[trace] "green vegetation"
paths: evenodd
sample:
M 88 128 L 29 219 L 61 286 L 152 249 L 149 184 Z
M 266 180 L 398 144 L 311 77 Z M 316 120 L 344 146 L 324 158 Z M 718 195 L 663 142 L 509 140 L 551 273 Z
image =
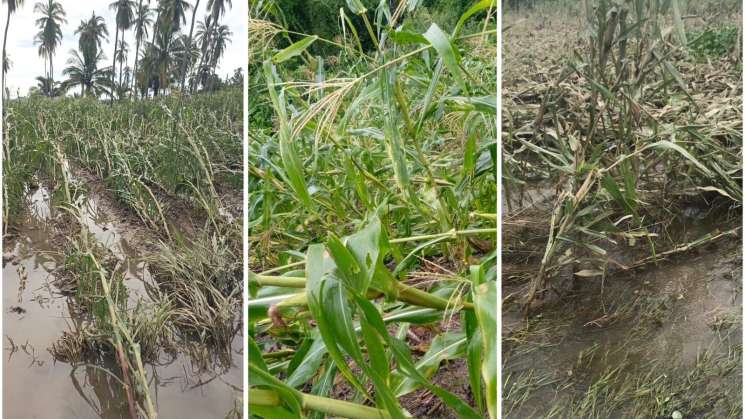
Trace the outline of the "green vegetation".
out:
M 280 2 L 256 2 L 249 24 L 250 47 L 249 150 L 249 411 L 253 417 L 396 417 L 421 416 L 496 417 L 496 258 L 494 242 L 496 231 L 496 3 L 488 1 L 473 2 L 447 31 L 435 23 L 418 31 L 418 15 L 431 11 L 424 6 L 402 1 L 390 9 L 385 1 L 368 10 L 362 2 L 348 1 L 333 12 L 338 22 L 332 34 L 302 31 L 316 23 L 304 21 L 297 28 Z M 454 387 L 451 373 L 466 378 L 468 390 Z M 455 373 L 446 371 L 449 364 L 461 365 Z
M 738 30 L 736 26 L 725 26 L 720 28 L 707 28 L 701 31 L 696 30 L 688 32 L 687 38 L 690 39 L 689 44 L 690 49 L 699 57 L 713 57 L 717 58 L 734 53 L 739 42 L 738 34 Z

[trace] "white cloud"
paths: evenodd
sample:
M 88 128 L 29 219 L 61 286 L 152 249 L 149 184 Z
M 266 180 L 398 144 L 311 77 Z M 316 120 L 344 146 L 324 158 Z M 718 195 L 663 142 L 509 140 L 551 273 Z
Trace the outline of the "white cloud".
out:
M 34 4 L 40 0 L 26 0 L 23 6 L 11 16 L 7 44 L 7 52 L 12 64 L 6 78 L 6 82 L 13 98 L 19 93 L 26 96 L 30 87 L 37 84 L 36 77 L 44 75 L 44 59 L 38 55 L 38 46 L 33 43 L 34 36 L 38 31 L 34 21 L 39 18 L 39 14 L 33 12 Z M 77 48 L 77 36 L 73 33 L 82 20 L 88 19 L 92 12 L 104 18 L 110 34 L 109 38 L 102 46 L 109 67 L 112 57 L 115 31 L 114 12 L 109 9 L 109 4 L 114 0 L 90 0 L 86 1 L 72 0 L 59 0 L 66 13 L 67 23 L 62 26 L 63 39 L 54 57 L 54 80 L 64 80 L 62 72 L 70 55 L 69 50 Z M 239 67 L 245 68 L 247 49 L 247 2 L 242 0 L 234 0 L 232 9 L 228 10 L 221 23 L 228 25 L 233 33 L 232 40 L 218 66 L 217 73 L 222 77 Z M 131 30 L 126 32 L 125 37 L 130 49 L 128 60 L 130 66 L 134 65 L 134 51 L 135 45 L 134 34 Z M 196 15 L 197 22 L 202 20 L 206 13 L 207 0 L 200 0 L 199 9 Z M 3 31 L 7 15 L 7 4 L 3 2 L 2 7 L 1 23 Z M 187 25 L 181 30 L 188 31 L 191 23 L 191 12 L 187 12 Z M 155 7 L 156 1 L 152 0 L 151 7 Z M 194 4 L 195 0 L 189 2 Z

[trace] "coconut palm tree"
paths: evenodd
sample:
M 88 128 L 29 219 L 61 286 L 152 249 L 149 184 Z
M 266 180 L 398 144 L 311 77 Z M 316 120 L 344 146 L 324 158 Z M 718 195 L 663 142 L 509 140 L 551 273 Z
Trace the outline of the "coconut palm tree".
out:
M 7 56 L 6 53 L 6 48 L 8 35 L 8 31 L 10 20 L 11 15 L 19 8 L 23 6 L 24 0 L 3 0 L 4 3 L 7 3 L 7 16 L 5 29 L 4 33 L 4 37 L 2 53 L 3 62 L 5 65 Z M 6 70 L 4 65 L 3 67 L 2 79 L 3 91 L 5 91 Z
M 196 18 L 196 14 L 199 6 L 200 0 L 196 0 L 196 2 L 193 8 L 189 34 L 188 36 L 186 45 L 189 45 L 185 48 L 191 49 L 193 37 L 193 32 Z M 186 75 L 189 69 L 188 63 L 185 59 L 180 67 L 181 77 L 180 89 L 183 94 L 185 86 Z
M 199 64 L 196 69 L 195 82 L 191 87 L 193 92 L 200 83 L 204 85 L 208 71 L 205 71 L 206 65 L 209 55 L 212 36 L 212 31 L 213 21 L 211 15 L 206 15 L 203 21 L 198 22 L 197 27 L 196 39 L 201 51 L 201 56 Z
M 62 95 L 64 92 L 59 83 L 55 82 L 49 77 L 40 77 L 36 77 L 37 83 L 37 88 L 41 94 L 50 97 L 56 97 Z
M 143 39 L 147 38 L 148 34 L 148 28 L 153 22 L 152 15 L 152 11 L 148 5 L 143 4 L 143 0 L 139 0 L 139 4 L 136 13 L 134 24 L 135 37 L 136 41 L 135 58 L 134 69 L 133 73 L 136 77 L 132 77 L 133 81 L 133 88 L 135 83 L 138 66 L 139 52 L 141 43 Z
M 187 35 L 181 34 L 176 38 L 173 49 L 174 58 L 177 65 L 175 69 L 176 71 L 175 78 L 180 81 L 180 92 L 184 92 L 186 70 L 191 68 L 198 62 L 200 55 L 200 50 L 196 43 L 191 41 Z
M 142 77 L 144 82 L 153 87 L 154 95 L 158 95 L 161 90 L 165 91 L 169 85 L 172 66 L 175 60 L 174 52 L 176 38 L 171 31 L 165 30 L 159 30 L 157 33 L 156 42 L 148 44 L 142 61 L 143 73 Z
M 101 46 L 102 40 L 108 39 L 109 34 L 104 19 L 100 16 L 96 16 L 94 12 L 89 20 L 83 20 L 75 31 L 75 35 L 79 35 L 79 50 L 84 54 L 89 54 L 94 57 L 97 57 L 99 52 L 98 50 Z
M 233 34 L 227 25 L 219 25 L 212 31 L 212 35 L 210 53 L 210 58 L 211 60 L 210 65 L 212 69 L 212 75 L 216 74 L 216 68 L 226 49 L 228 43 L 232 42 L 231 38 Z
M 102 52 L 96 50 L 96 54 L 92 55 L 90 50 L 86 52 L 81 50 L 82 54 L 76 50 L 71 50 L 72 55 L 68 62 L 68 66 L 63 70 L 63 74 L 67 75 L 68 79 L 64 81 L 62 85 L 65 90 L 77 86 L 81 87 L 82 96 L 88 96 L 90 93 L 97 97 L 109 92 L 111 85 L 110 69 L 99 69 L 98 64 L 106 58 Z
M 129 46 L 127 42 L 123 39 L 119 41 L 119 48 L 117 49 L 115 62 L 119 62 L 119 86 L 122 82 L 122 75 L 124 63 L 126 63 L 129 51 Z
M 115 84 L 114 80 L 116 73 L 115 69 L 116 65 L 117 51 L 119 44 L 119 33 L 120 29 L 124 38 L 124 32 L 132 26 L 134 19 L 134 8 L 137 6 L 133 0 L 116 0 L 109 5 L 110 9 L 116 12 L 115 22 L 116 24 L 113 61 L 112 64 L 112 75 L 111 85 Z M 113 89 L 111 92 L 113 102 Z
M 62 35 L 61 26 L 68 22 L 65 18 L 66 14 L 61 4 L 54 0 L 48 0 L 47 3 L 37 2 L 34 7 L 34 12 L 41 13 L 42 17 L 36 20 L 36 25 L 41 29 L 36 37 L 36 41 L 40 43 L 40 55 L 44 51 L 45 57 L 49 63 L 49 71 L 47 77 L 51 79 L 53 84 L 54 76 L 53 57 L 57 47 L 62 41 Z
M 41 31 L 34 36 L 34 44 L 39 46 L 37 52 L 38 55 L 44 59 L 44 77 L 48 77 L 48 59 L 47 46 L 43 43 L 42 39 L 43 33 Z
M 208 0 L 207 7 L 212 17 L 215 21 L 219 21 L 219 20 L 226 11 L 226 6 L 232 8 L 232 0 Z
M 180 30 L 182 24 L 186 24 L 186 14 L 192 7 L 190 3 L 185 0 L 161 0 L 160 5 L 162 9 L 160 15 L 163 20 L 162 22 L 166 28 L 166 30 L 173 32 Z

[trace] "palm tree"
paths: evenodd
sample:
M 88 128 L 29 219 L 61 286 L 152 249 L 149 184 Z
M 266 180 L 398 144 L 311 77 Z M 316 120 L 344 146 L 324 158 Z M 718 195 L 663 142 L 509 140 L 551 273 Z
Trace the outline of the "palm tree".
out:
M 226 5 L 232 9 L 232 0 L 208 0 L 207 7 L 210 12 L 212 16 L 213 20 L 218 21 L 226 11 Z
M 192 44 L 192 39 L 197 10 L 199 6 L 200 0 L 196 0 L 196 2 L 193 8 L 192 16 L 189 33 L 187 41 L 188 48 L 191 48 Z M 185 86 L 186 75 L 189 69 L 188 63 L 185 59 L 180 67 L 181 75 L 181 80 L 180 89 L 183 94 Z
M 143 60 L 143 76 L 145 82 L 153 86 L 154 95 L 157 95 L 161 89 L 165 90 L 169 85 L 172 66 L 175 58 L 173 51 L 175 48 L 175 38 L 172 32 L 165 30 L 158 30 L 157 35 L 156 42 L 148 44 Z
M 109 73 L 110 69 L 99 69 L 97 64 L 106 58 L 101 51 L 97 51 L 95 55 L 90 54 L 91 51 L 86 52 L 81 50 L 82 54 L 75 50 L 71 50 L 72 57 L 68 61 L 68 66 L 63 70 L 63 74 L 67 75 L 68 79 L 63 82 L 62 86 L 65 90 L 80 85 L 83 97 L 92 94 L 97 97 L 109 92 L 111 78 Z
M 135 37 L 136 41 L 135 58 L 134 69 L 133 74 L 136 75 L 137 73 L 140 45 L 143 39 L 148 36 L 148 26 L 152 24 L 152 11 L 148 5 L 143 5 L 143 1 L 139 0 L 139 3 L 134 23 Z M 133 81 L 133 89 L 136 78 L 136 77 L 132 77 Z
M 214 30 L 212 35 L 211 56 L 211 65 L 213 74 L 216 74 L 216 66 L 227 48 L 227 44 L 231 42 L 232 32 L 227 25 L 221 25 Z
M 209 48 L 211 41 L 211 36 L 213 21 L 210 15 L 206 15 L 203 21 L 200 21 L 197 25 L 197 42 L 200 44 L 201 56 L 199 64 L 196 70 L 196 80 L 194 84 L 192 84 L 192 93 L 200 82 L 203 84 L 206 79 L 205 68 L 205 63 L 209 55 Z
M 50 97 L 56 97 L 62 95 L 64 92 L 59 83 L 55 82 L 49 77 L 43 77 L 39 76 L 41 77 L 36 77 L 38 90 L 44 95 Z
M 88 54 L 93 57 L 97 57 L 99 52 L 98 50 L 101 46 L 102 40 L 107 39 L 109 34 L 104 19 L 100 16 L 96 16 L 94 12 L 90 19 L 81 21 L 79 26 L 74 33 L 79 36 L 79 50 L 84 54 Z
M 175 40 L 173 48 L 173 52 L 176 64 L 176 80 L 180 80 L 181 93 L 184 93 L 185 77 L 185 71 L 193 67 L 199 58 L 200 54 L 200 50 L 196 43 L 190 41 L 189 37 L 187 35 L 181 34 Z
M 54 0 L 48 0 L 47 3 L 37 2 L 34 7 L 34 12 L 42 13 L 42 17 L 36 20 L 36 25 L 41 29 L 37 35 L 37 41 L 41 44 L 40 49 L 40 56 L 43 51 L 49 63 L 49 69 L 48 76 L 53 82 L 54 76 L 53 57 L 57 46 L 61 44 L 62 40 L 62 36 L 61 25 L 68 22 L 65 18 L 66 14 L 60 3 Z
M 35 35 L 34 39 L 34 43 L 39 45 L 37 52 L 40 57 L 43 57 L 44 61 L 44 77 L 48 77 L 48 62 L 47 58 L 48 58 L 47 46 L 43 43 L 42 39 L 43 35 L 42 31 L 41 31 Z
M 10 16 L 19 8 L 23 6 L 24 0 L 3 0 L 4 3 L 7 3 L 8 11 L 4 35 L 3 47 L 2 52 L 3 64 L 5 64 L 7 56 L 6 53 L 6 49 Z M 3 87 L 3 91 L 5 91 L 6 70 L 5 65 L 3 65 L 2 82 Z
M 123 38 L 124 32 L 131 27 L 134 19 L 134 14 L 133 10 L 136 6 L 133 0 L 116 0 L 109 5 L 109 9 L 116 11 L 116 15 L 115 19 L 116 25 L 115 36 L 113 61 L 112 65 L 111 84 L 114 85 L 114 78 L 116 74 L 115 67 L 116 67 L 117 49 L 119 45 L 118 36 L 121 29 Z M 113 89 L 111 99 L 113 100 Z
M 164 19 L 163 22 L 167 28 L 165 29 L 174 32 L 180 30 L 182 24 L 186 24 L 186 12 L 191 9 L 191 5 L 185 0 L 161 0 L 160 5 L 162 9 L 161 16 Z
M 122 80 L 122 75 L 124 63 L 127 61 L 127 57 L 129 52 L 129 48 L 128 43 L 124 40 L 120 40 L 115 61 L 119 63 L 119 83 L 121 86 Z M 115 73 L 115 67 L 114 70 Z

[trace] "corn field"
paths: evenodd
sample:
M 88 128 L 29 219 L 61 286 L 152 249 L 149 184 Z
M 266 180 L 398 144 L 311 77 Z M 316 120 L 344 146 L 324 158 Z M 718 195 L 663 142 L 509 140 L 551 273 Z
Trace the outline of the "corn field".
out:
M 503 370 L 504 412 L 510 417 L 741 417 L 740 382 L 734 370 L 741 366 L 741 284 L 730 281 L 722 301 L 697 287 L 742 274 L 740 258 L 742 193 L 742 114 L 741 9 L 735 2 L 627 1 L 600 0 L 579 2 L 538 2 L 504 15 L 503 132 L 504 229 L 503 238 Z M 699 345 L 697 358 L 688 361 L 681 347 L 668 348 L 663 356 L 658 345 L 666 345 L 680 332 L 681 345 Z M 712 380 L 723 380 L 732 393 L 704 391 Z M 558 367 L 548 367 L 542 357 L 552 357 Z
M 19 316 L 5 320 L 12 353 L 33 353 L 40 369 L 59 363 L 65 366 L 47 374 L 69 376 L 69 389 L 76 389 L 80 410 L 135 418 L 176 417 L 193 408 L 209 417 L 239 417 L 242 393 L 241 321 L 242 267 L 241 259 L 242 145 L 242 91 L 236 89 L 191 97 L 108 104 L 92 99 L 68 98 L 56 100 L 36 98 L 7 101 L 4 114 L 3 174 L 4 248 L 16 250 L 4 260 L 5 294 L 19 297 L 13 303 Z M 211 383 L 189 389 L 169 386 L 161 375 Z M 21 370 L 12 376 L 24 383 L 16 386 L 45 386 Z M 28 279 L 46 282 L 49 293 L 25 288 Z M 52 409 L 66 393 L 59 386 L 50 390 Z M 68 320 L 57 328 L 42 325 L 54 323 L 57 306 Z M 32 307 L 25 298 L 38 299 L 42 295 L 55 304 Z M 32 349 L 18 341 L 24 334 L 38 346 Z M 181 404 L 179 394 L 188 395 L 194 401 Z M 27 331 L 10 335 L 16 324 Z
M 431 21 L 424 26 L 415 7 L 401 2 L 393 9 L 382 3 L 375 11 L 354 0 L 339 11 L 339 34 L 331 39 L 298 32 L 282 24 L 281 15 L 271 2 L 254 4 L 249 21 L 249 210 L 249 410 L 251 417 L 496 417 L 496 209 L 496 2 L 478 1 L 448 31 Z

